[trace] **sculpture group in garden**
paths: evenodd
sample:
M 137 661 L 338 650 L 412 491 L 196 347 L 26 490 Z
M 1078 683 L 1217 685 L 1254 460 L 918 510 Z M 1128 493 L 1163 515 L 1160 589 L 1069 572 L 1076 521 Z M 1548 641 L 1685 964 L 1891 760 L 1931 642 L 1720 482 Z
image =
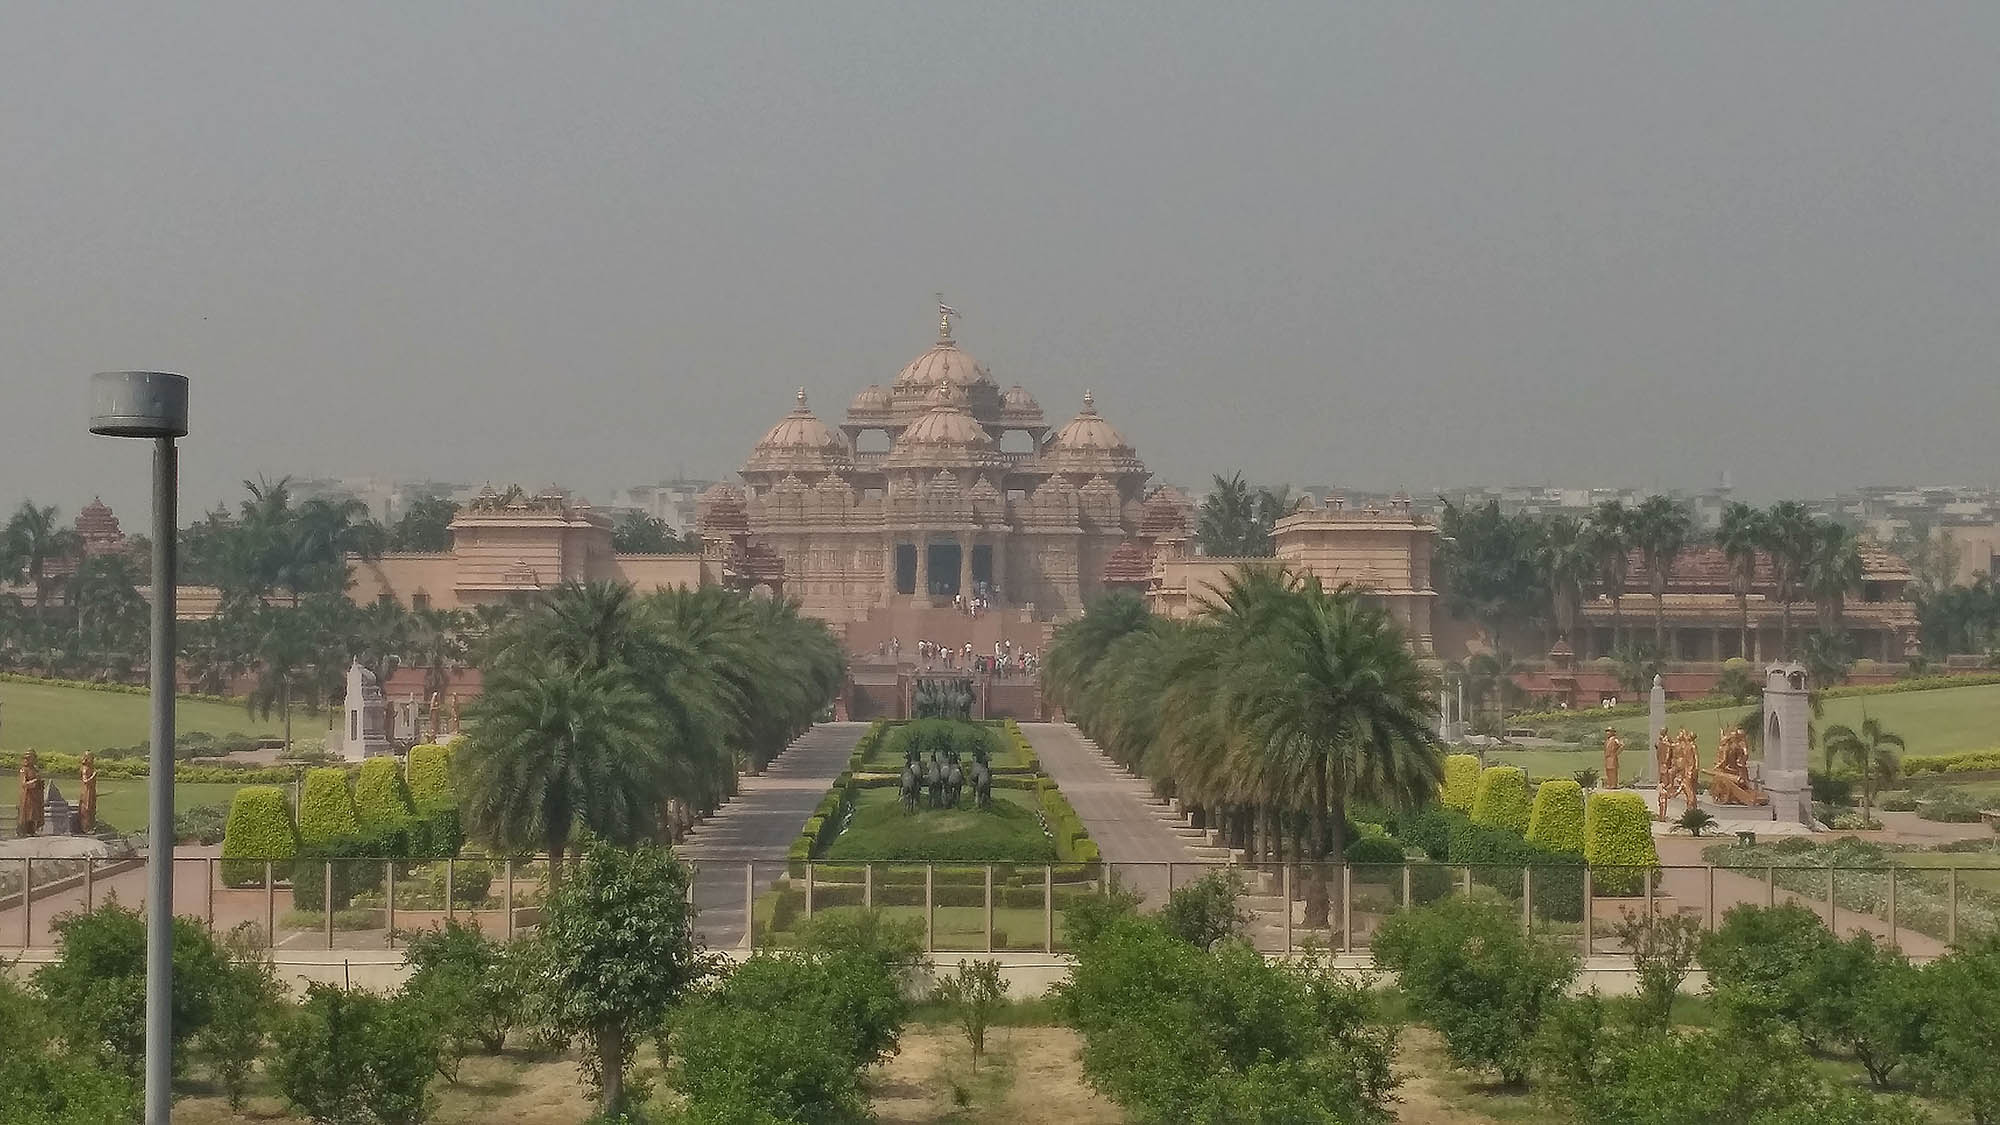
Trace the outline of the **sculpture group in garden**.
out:
M 920 806 L 932 808 L 950 808 L 958 806 L 968 779 L 973 787 L 975 807 L 985 810 L 991 803 L 991 768 L 983 755 L 976 755 L 970 770 L 963 769 L 955 751 L 942 755 L 934 751 L 926 762 L 914 747 L 908 752 L 900 778 L 901 803 L 906 811 L 913 811 Z
M 1676 733 L 1662 732 L 1654 744 L 1660 771 L 1656 805 L 1659 817 L 1665 820 L 1669 801 L 1678 797 L 1689 810 L 1696 807 L 1698 784 L 1701 774 L 1697 737 L 1685 727 Z M 1714 767 L 1708 771 L 1708 793 L 1717 804 L 1736 806 L 1766 806 L 1770 800 L 1750 776 L 1748 740 L 1743 730 L 1732 728 L 1721 735 Z M 1611 757 L 1610 743 L 1607 739 L 1607 763 Z

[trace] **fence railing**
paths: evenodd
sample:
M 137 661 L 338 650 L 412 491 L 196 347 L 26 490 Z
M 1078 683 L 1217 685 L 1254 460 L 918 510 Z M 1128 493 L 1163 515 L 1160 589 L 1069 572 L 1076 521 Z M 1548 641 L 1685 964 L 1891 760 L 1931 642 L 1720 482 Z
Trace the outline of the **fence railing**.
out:
M 785 945 L 817 916 L 872 908 L 921 928 L 927 952 L 1066 952 L 1068 915 L 1080 902 L 1117 893 L 1136 896 L 1143 910 L 1158 909 L 1176 889 L 1218 872 L 1240 880 L 1242 933 L 1265 953 L 1365 954 L 1380 923 L 1397 911 L 1462 894 L 1495 902 L 1516 913 L 1526 931 L 1573 944 L 1583 956 L 1625 954 L 1618 930 L 1625 918 L 1688 914 L 1712 930 L 1731 906 L 1791 902 L 1810 908 L 1841 936 L 1865 932 L 1917 959 L 1935 956 L 1958 943 L 2000 933 L 2000 864 L 1941 867 L 1788 867 L 1376 864 L 1087 863 L 806 863 L 773 860 L 693 862 L 689 887 L 698 933 L 711 949 Z M 413 933 L 455 919 L 507 939 L 538 925 L 548 865 L 543 857 L 465 857 L 444 860 L 328 859 L 281 861 L 175 857 L 175 909 L 220 933 L 249 925 L 274 947 L 295 950 L 396 949 Z M 147 883 L 142 859 L 0 859 L 0 949 L 42 949 L 58 945 L 62 916 L 113 902 L 141 908 Z

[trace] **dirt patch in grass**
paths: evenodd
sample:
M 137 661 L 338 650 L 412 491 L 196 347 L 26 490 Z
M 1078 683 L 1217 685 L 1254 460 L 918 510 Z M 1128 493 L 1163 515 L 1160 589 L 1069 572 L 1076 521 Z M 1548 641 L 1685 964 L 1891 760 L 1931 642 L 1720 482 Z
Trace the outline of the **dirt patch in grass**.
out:
M 574 1059 L 536 1056 L 511 1051 L 498 1056 L 472 1056 L 463 1061 L 457 1085 L 438 1080 L 431 1088 L 438 1101 L 432 1125 L 490 1125 L 501 1120 L 512 1125 L 574 1125 L 594 1112 Z M 222 1096 L 204 1093 L 181 1097 L 175 1103 L 173 1118 L 177 1125 L 222 1125 L 226 1123 L 266 1121 L 289 1122 L 305 1120 L 287 1113 L 283 1101 L 260 1071 L 243 1111 L 232 1111 Z
M 989 1031 L 987 1053 L 975 1077 L 963 1035 L 949 1026 L 913 1026 L 904 1033 L 901 1052 L 877 1072 L 872 1083 L 872 1108 L 881 1122 L 1005 1123 L 1009 1125 L 1068 1125 L 1075 1122 L 1122 1122 L 1128 1119 L 1116 1105 L 1100 1096 L 1083 1081 L 1078 1055 L 1082 1042 L 1073 1030 L 1061 1027 L 1001 1027 Z

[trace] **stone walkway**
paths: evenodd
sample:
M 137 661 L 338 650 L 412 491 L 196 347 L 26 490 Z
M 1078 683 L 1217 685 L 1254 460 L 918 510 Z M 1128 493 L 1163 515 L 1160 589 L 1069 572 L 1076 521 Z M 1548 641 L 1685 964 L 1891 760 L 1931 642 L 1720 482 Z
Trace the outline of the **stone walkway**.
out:
M 696 829 L 677 852 L 696 867 L 697 932 L 711 948 L 734 948 L 744 940 L 745 874 L 755 860 L 755 894 L 764 893 L 782 872 L 786 853 L 810 814 L 842 770 L 869 723 L 853 722 L 818 724 L 794 742 L 761 775 L 742 779 L 739 795 Z
M 1208 846 L 1207 833 L 1191 828 L 1165 803 L 1154 796 L 1148 783 L 1116 766 L 1070 724 L 1023 723 L 1019 725 L 1040 758 L 1043 770 L 1055 781 L 1123 885 L 1141 892 L 1149 903 L 1163 902 L 1170 883 L 1178 887 L 1194 880 L 1210 867 L 1228 862 L 1227 850 Z

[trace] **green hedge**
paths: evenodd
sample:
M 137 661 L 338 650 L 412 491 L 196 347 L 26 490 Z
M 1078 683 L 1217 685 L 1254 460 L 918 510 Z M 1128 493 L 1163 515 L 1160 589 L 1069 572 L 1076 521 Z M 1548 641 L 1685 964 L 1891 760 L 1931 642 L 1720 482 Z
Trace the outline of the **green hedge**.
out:
M 1523 835 L 1528 829 L 1530 815 L 1527 779 L 1523 770 L 1512 766 L 1493 766 L 1484 770 L 1479 777 L 1471 813 L 1473 822 L 1489 827 L 1502 829 Z
M 1468 817 L 1458 810 L 1439 805 L 1428 808 L 1405 818 L 1402 837 L 1407 844 L 1420 850 L 1432 860 L 1439 863 L 1448 862 L 1450 851 L 1450 833 L 1453 826 Z
M 1446 756 L 1443 765 L 1443 779 L 1440 794 L 1440 802 L 1447 807 L 1470 815 L 1476 798 L 1480 775 L 1479 759 L 1475 755 L 1455 754 Z
M 1659 860 L 1651 829 L 1651 817 L 1643 798 L 1638 793 L 1622 791 L 1602 791 L 1591 794 L 1586 807 L 1584 856 L 1595 869 L 1594 880 L 1597 893 L 1605 895 L 1632 895 L 1644 888 L 1646 873 L 1638 868 L 1658 868 Z
M 358 823 L 366 830 L 408 819 L 415 815 L 415 806 L 405 786 L 397 760 L 390 756 L 380 756 L 364 761 L 354 779 L 353 800 Z
M 175 765 L 174 778 L 179 783 L 286 785 L 292 782 L 294 774 L 290 768 L 219 765 L 192 765 L 182 762 Z M 99 756 L 94 763 L 96 771 L 102 779 L 142 779 L 151 775 L 147 758 L 112 758 Z M 77 776 L 80 772 L 80 755 L 37 751 L 38 766 L 45 775 L 60 777 Z M 0 754 L 0 770 L 18 770 L 22 753 Z
M 275 861 L 274 878 L 284 878 L 290 874 L 290 862 L 297 852 L 299 844 L 282 789 L 265 786 L 248 786 L 235 791 L 226 822 L 221 851 L 221 877 L 227 886 L 262 885 L 265 860 Z
M 443 745 L 427 743 L 412 747 L 408 755 L 406 781 L 412 803 L 419 808 L 451 803 L 455 798 L 451 777 L 451 748 Z
M 360 827 L 346 772 L 338 767 L 323 767 L 306 771 L 297 819 L 299 837 L 303 843 L 314 844 L 358 835 Z
M 1901 771 L 1907 777 L 1931 774 L 1961 773 L 1994 770 L 2000 770 L 2000 748 L 1940 755 L 1909 756 L 1901 759 Z
M 1583 857 L 1579 854 L 1552 852 L 1536 846 L 1512 831 L 1460 820 L 1451 827 L 1449 863 L 1471 867 L 1473 882 L 1493 888 L 1512 901 L 1522 898 L 1524 871 L 1532 878 L 1535 915 L 1554 921 L 1577 921 L 1582 918 L 1583 876 Z
M 1582 854 L 1585 842 L 1585 800 L 1580 784 L 1570 779 L 1552 779 L 1541 783 L 1536 790 L 1526 833 L 1528 842 L 1550 851 Z

